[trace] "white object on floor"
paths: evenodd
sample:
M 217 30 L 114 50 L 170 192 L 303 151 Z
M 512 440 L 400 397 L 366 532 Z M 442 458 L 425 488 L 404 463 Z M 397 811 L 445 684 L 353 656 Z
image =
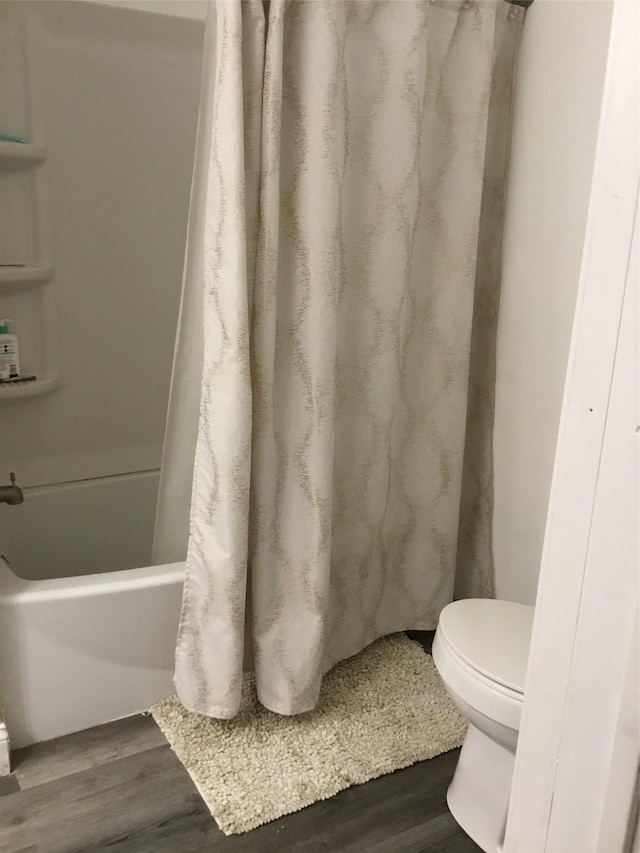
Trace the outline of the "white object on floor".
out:
M 450 696 L 460 712 L 470 721 L 454 777 L 448 792 L 447 801 L 452 815 L 469 836 L 487 853 L 496 853 L 504 838 L 523 697 L 534 609 L 528 606 L 511 602 L 480 599 L 469 599 L 451 603 L 442 611 L 433 646 L 433 658 Z
M 10 743 L 8 734 L 1 707 L 0 709 L 0 777 L 9 775 L 11 771 L 10 766 Z

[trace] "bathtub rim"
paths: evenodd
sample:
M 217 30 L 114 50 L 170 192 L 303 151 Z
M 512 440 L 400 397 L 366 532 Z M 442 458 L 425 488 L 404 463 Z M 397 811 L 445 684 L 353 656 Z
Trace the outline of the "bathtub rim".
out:
M 34 580 L 22 578 L 17 575 L 4 555 L 0 555 L 0 605 L 37 603 L 46 601 L 93 596 L 97 594 L 117 594 L 130 590 L 136 590 L 173 584 L 184 581 L 185 561 L 93 574 Z

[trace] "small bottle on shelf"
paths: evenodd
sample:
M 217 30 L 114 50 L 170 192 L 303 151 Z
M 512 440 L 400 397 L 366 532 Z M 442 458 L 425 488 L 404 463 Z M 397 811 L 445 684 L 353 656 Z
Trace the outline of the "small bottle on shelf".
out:
M 0 381 L 10 381 L 20 379 L 20 368 L 18 340 L 16 335 L 10 334 L 8 324 L 11 320 L 2 320 L 0 323 Z

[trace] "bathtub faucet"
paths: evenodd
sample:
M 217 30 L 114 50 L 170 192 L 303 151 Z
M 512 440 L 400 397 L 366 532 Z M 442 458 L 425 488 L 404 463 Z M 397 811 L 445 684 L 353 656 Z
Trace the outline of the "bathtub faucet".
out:
M 10 473 L 11 485 L 0 486 L 0 503 L 6 503 L 10 505 L 16 505 L 24 502 L 24 496 L 22 491 L 15 483 L 15 473 Z

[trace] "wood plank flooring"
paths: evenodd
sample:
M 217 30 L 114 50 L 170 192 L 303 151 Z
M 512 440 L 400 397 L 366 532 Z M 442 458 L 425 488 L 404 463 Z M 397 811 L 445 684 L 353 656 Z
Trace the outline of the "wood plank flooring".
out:
M 225 837 L 214 822 L 187 774 L 151 718 L 138 716 L 17 751 L 13 757 L 15 772 L 0 781 L 0 849 L 5 853 L 71 853 L 75 851 L 122 851 L 128 853 L 210 851 L 214 853 L 328 853 L 474 853 L 480 849 L 462 832 L 446 809 L 445 795 L 458 755 L 454 751 L 356 787 L 244 835 Z
M 165 737 L 150 717 L 139 715 L 103 725 L 69 736 L 27 747 L 12 754 L 12 769 L 22 791 L 30 788 L 129 756 L 167 743 Z
M 14 774 L 0 779 L 0 852 L 5 853 L 89 853 L 189 853 L 197 851 L 216 853 L 456 853 L 478 853 L 479 849 L 460 829 L 447 810 L 445 795 L 457 762 L 457 750 L 344 791 L 334 797 L 245 834 L 227 837 L 220 831 L 186 772 L 151 717 L 136 716 L 16 751 L 12 757 Z M 430 637 L 417 638 L 428 648 Z

